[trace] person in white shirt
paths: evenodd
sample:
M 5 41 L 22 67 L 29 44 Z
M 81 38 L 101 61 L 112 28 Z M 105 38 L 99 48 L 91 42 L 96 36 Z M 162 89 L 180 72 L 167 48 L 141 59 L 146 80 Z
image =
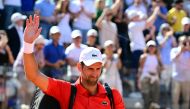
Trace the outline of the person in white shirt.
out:
M 119 70 L 122 66 L 122 64 L 120 58 L 120 53 L 114 53 L 114 42 L 110 40 L 107 40 L 104 44 L 105 53 L 102 55 L 104 64 L 103 67 L 103 71 L 101 77 L 101 78 L 103 82 L 104 83 L 108 83 L 112 88 L 116 88 L 120 93 L 122 96 L 123 92 L 122 82 L 121 80 Z
M 130 20 L 128 26 L 129 29 L 128 32 L 130 38 L 131 44 L 130 43 L 131 49 L 132 52 L 136 50 L 143 50 L 145 47 L 145 39 L 143 34 L 143 30 L 151 26 L 152 26 L 159 11 L 159 7 L 156 7 L 152 15 L 148 18 L 147 19 L 145 14 L 144 16 L 144 14 L 137 11 L 130 11 L 127 13 L 126 14 L 129 20 Z
M 96 23 L 97 28 L 98 27 L 100 35 L 99 40 L 100 45 L 103 49 L 105 41 L 110 40 L 114 41 L 112 42 L 117 42 L 118 38 L 117 40 L 117 27 L 115 23 L 111 21 L 111 20 L 113 16 L 112 10 L 110 9 L 104 9 L 103 13 L 102 14 L 98 19 Z
M 82 43 L 86 44 L 87 39 L 86 34 L 88 30 L 92 28 L 92 18 L 96 17 L 95 16 L 96 9 L 95 8 L 95 4 L 94 0 L 72 0 L 70 3 L 69 10 L 74 14 L 75 18 L 73 24 L 74 29 L 78 29 L 79 30 L 82 32 Z
M 156 49 L 156 45 L 155 41 L 151 40 L 147 42 L 146 46 L 145 53 L 141 55 L 140 60 L 140 64 L 138 78 L 139 76 L 138 85 L 142 93 L 144 100 L 144 109 L 158 109 L 160 108 L 159 103 L 160 90 L 159 79 L 160 67 L 161 69 L 162 65 L 159 54 L 157 47 Z
M 179 39 L 179 46 L 171 50 L 171 60 L 173 65 L 173 69 L 172 78 L 173 79 L 172 84 L 172 105 L 173 109 L 179 109 L 179 103 L 180 95 L 182 95 L 183 102 L 182 105 L 182 109 L 189 109 L 190 93 L 190 43 L 185 36 L 181 36 Z
M 132 62 L 132 67 L 134 70 L 134 72 L 129 75 L 132 77 L 134 83 L 137 83 L 136 78 L 137 72 L 137 70 L 139 66 L 139 59 L 141 54 L 143 54 L 143 50 L 144 50 L 146 46 L 145 42 L 146 44 L 145 38 L 143 34 L 143 30 L 152 26 L 154 22 L 159 11 L 159 7 L 156 7 L 154 11 L 150 17 L 148 18 L 145 17 L 147 16 L 143 14 L 138 12 L 139 11 L 132 11 L 132 10 L 127 13 L 126 13 L 129 20 L 128 29 L 128 33 L 130 41 L 130 47 L 132 54 L 133 64 Z M 138 90 L 137 84 L 135 86 L 135 90 Z
M 74 30 L 73 32 L 72 30 L 71 36 L 73 40 L 73 44 L 72 42 L 71 45 L 66 48 L 65 53 L 67 57 L 68 65 L 68 69 L 67 76 L 70 77 L 70 81 L 73 82 L 75 82 L 78 78 L 80 74 L 79 73 L 77 69 L 77 64 L 79 61 L 79 57 L 82 50 L 87 47 L 86 45 L 82 44 L 81 43 L 82 39 L 82 35 L 80 31 L 81 30 Z

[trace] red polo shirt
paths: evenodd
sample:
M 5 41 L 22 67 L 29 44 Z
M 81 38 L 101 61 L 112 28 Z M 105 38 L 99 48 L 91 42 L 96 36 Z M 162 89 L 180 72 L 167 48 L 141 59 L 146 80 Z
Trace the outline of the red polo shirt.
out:
M 110 102 L 109 103 L 109 98 L 107 97 L 105 88 L 99 83 L 98 84 L 98 93 L 95 95 L 90 95 L 86 89 L 81 85 L 79 79 L 76 83 L 76 85 L 77 91 L 75 100 L 74 104 L 73 109 L 111 109 Z M 50 78 L 48 80 L 48 89 L 45 91 L 44 92 L 49 95 L 52 96 L 58 100 L 61 106 L 61 109 L 68 109 L 69 99 L 70 98 L 71 84 L 68 82 L 62 80 L 58 80 Z M 125 109 L 123 100 L 120 94 L 117 90 L 114 89 L 112 90 L 114 98 L 114 103 L 115 109 Z

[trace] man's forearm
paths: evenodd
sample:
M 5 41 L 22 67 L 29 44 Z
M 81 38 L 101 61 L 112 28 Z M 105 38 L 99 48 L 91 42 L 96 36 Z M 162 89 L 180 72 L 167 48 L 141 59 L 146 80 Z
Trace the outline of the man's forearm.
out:
M 23 55 L 24 63 L 24 68 L 26 75 L 26 77 L 30 80 L 34 82 L 35 81 L 35 77 L 37 77 L 38 73 L 38 65 L 33 54 L 28 54 L 24 53 Z

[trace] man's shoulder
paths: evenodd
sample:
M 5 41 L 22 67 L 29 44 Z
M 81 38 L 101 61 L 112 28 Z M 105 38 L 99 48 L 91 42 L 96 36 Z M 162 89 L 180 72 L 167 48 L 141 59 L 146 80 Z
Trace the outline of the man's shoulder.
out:
M 168 14 L 172 14 L 176 13 L 176 9 L 175 8 L 171 8 L 168 12 Z
M 51 88 L 61 89 L 59 90 L 64 89 L 64 91 L 70 91 L 69 88 L 70 86 L 71 88 L 71 83 L 66 81 L 52 78 L 48 78 L 48 90 L 51 90 Z

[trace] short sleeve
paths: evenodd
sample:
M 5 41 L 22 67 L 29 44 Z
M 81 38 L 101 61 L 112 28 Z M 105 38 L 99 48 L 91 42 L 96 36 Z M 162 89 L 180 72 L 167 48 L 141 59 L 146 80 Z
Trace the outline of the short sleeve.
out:
M 67 100 L 67 96 L 70 95 L 71 86 L 70 83 L 62 80 L 57 80 L 52 78 L 48 78 L 48 87 L 46 91 L 43 92 L 46 93 L 48 95 L 53 97 L 59 101 Z
M 114 99 L 114 103 L 115 109 L 125 109 L 124 101 L 121 95 L 116 89 L 112 89 L 112 91 Z

